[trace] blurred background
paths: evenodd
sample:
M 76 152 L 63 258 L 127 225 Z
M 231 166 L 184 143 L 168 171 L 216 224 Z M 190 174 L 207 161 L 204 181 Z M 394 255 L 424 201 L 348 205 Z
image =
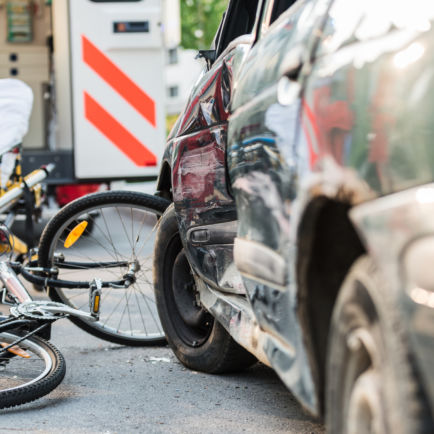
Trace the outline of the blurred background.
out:
M 166 137 L 186 102 L 191 87 L 205 65 L 202 60 L 195 59 L 199 49 L 209 49 L 228 0 L 0 0 L 0 78 L 12 78 L 22 80 L 32 88 L 34 101 L 29 131 L 22 144 L 23 172 L 27 173 L 42 165 L 54 162 L 57 167 L 48 180 L 50 194 L 59 207 L 84 194 L 106 188 L 117 188 L 127 182 L 147 182 L 148 187 L 137 184 L 131 188 L 152 190 L 165 144 Z

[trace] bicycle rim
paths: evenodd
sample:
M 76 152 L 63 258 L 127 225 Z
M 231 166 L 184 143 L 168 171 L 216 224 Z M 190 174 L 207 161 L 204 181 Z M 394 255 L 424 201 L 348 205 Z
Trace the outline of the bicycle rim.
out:
M 140 267 L 136 275 L 136 281 L 127 288 L 102 288 L 100 320 L 94 323 L 76 319 L 75 323 L 89 332 L 104 339 L 123 344 L 142 344 L 163 342 L 164 334 L 158 316 L 154 295 L 152 269 L 154 241 L 160 213 L 146 206 L 125 202 L 104 203 L 100 202 L 77 211 L 64 220 L 52 237 L 49 253 L 50 264 L 55 264 L 57 256 L 63 255 L 65 263 L 111 263 L 110 267 L 94 268 L 89 269 L 78 266 L 74 269 L 59 268 L 58 279 L 72 281 L 91 281 L 96 278 L 105 281 L 120 281 L 128 271 L 131 264 L 135 263 Z M 57 288 L 55 292 L 59 300 L 78 309 L 89 310 L 89 289 L 65 289 Z M 65 242 L 72 229 L 84 221 L 88 224 L 83 233 L 71 247 L 65 248 Z M 112 265 L 119 262 L 119 266 Z
M 56 348 L 51 344 L 39 338 L 34 337 L 25 340 L 19 344 L 19 348 L 22 352 L 22 356 L 14 355 L 10 352 L 0 353 L 0 408 L 4 408 L 26 403 L 32 401 L 45 395 L 54 389 L 63 379 L 65 372 L 65 366 L 64 359 Z M 0 333 L 0 342 L 8 345 L 16 341 L 19 337 L 9 333 Z

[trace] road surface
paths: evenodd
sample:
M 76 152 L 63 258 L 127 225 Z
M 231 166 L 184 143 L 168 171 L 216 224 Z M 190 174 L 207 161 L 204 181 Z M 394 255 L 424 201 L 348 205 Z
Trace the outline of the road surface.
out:
M 67 374 L 62 384 L 47 397 L 14 409 L 2 410 L 0 432 L 53 433 L 215 433 L 323 433 L 323 428 L 305 415 L 300 407 L 271 369 L 259 364 L 239 374 L 218 376 L 208 375 L 187 370 L 176 359 L 168 347 L 150 348 L 128 348 L 104 342 L 85 333 L 68 321 L 63 320 L 54 325 L 52 340 L 64 354 L 67 362 Z

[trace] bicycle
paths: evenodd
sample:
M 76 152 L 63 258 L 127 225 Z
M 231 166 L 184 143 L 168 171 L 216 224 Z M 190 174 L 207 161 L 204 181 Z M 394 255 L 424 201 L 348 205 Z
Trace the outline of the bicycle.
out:
M 19 143 L 26 129 L 31 108 L 31 92 L 24 84 L 15 80 L 7 83 L 8 88 L 15 88 L 20 92 L 11 91 L 8 103 L 13 110 L 15 124 L 7 132 L 1 151 L 6 153 L 11 163 L 1 175 L 7 181 L 0 184 L 0 214 L 7 213 L 0 231 L 0 253 L 10 253 L 9 261 L 0 261 L 0 295 L 2 303 L 11 307 L 9 316 L 0 318 L 0 396 L 0 408 L 27 402 L 47 393 L 59 384 L 65 373 L 64 359 L 58 350 L 44 339 L 50 339 L 51 324 L 58 319 L 67 317 L 80 327 L 93 335 L 112 342 L 129 345 L 154 345 L 166 342 L 154 301 L 152 271 L 153 242 L 159 218 L 170 203 L 164 199 L 135 192 L 108 192 L 98 193 L 75 200 L 63 208 L 50 220 L 41 237 L 39 247 L 30 249 L 10 232 L 9 228 L 19 210 L 23 208 L 22 198 L 26 195 L 25 208 L 28 223 L 32 222 L 34 206 L 40 203 L 40 183 L 53 167 L 49 165 L 22 178 Z M 34 301 L 16 274 L 20 274 L 29 282 L 46 289 L 52 301 Z M 28 354 L 32 353 L 38 369 L 30 368 Z M 14 252 L 21 261 L 11 261 Z M 17 97 L 22 92 L 22 105 Z
M 85 196 L 70 203 L 60 210 L 45 227 L 40 239 L 37 264 L 42 270 L 39 283 L 47 287 L 49 296 L 53 301 L 63 303 L 74 308 L 81 309 L 87 305 L 87 294 L 88 282 L 93 280 L 96 276 L 102 281 L 121 281 L 126 275 L 132 279 L 128 286 L 112 285 L 104 291 L 102 301 L 104 309 L 98 322 L 91 322 L 77 318 L 71 318 L 76 325 L 93 335 L 112 342 L 127 345 L 153 345 L 165 342 L 164 333 L 160 324 L 154 299 L 152 267 L 154 239 L 159 218 L 170 203 L 165 199 L 136 192 L 118 191 L 106 191 Z M 61 281 L 58 285 L 47 285 L 45 278 Z
M 48 393 L 60 383 L 65 373 L 65 361 L 57 349 L 40 336 L 49 339 L 51 324 L 56 320 L 67 317 L 80 327 L 92 334 L 109 341 L 129 345 L 154 345 L 165 342 L 155 305 L 151 272 L 152 268 L 153 240 L 159 217 L 169 203 L 164 199 L 135 192 L 108 192 L 94 194 L 78 199 L 65 207 L 48 223 L 41 237 L 37 259 L 34 251 L 29 251 L 33 258 L 27 263 L 0 261 L 1 300 L 4 305 L 11 305 L 11 315 L 0 322 L 0 362 L 9 369 L 2 378 L 4 383 L 11 379 L 10 368 L 13 360 L 27 380 L 22 379 L 20 385 L 5 386 L 0 379 L 0 408 L 21 404 L 35 399 Z M 28 282 L 46 287 L 52 301 L 34 301 L 19 279 L 20 273 Z M 39 371 L 28 367 L 27 359 L 19 354 L 23 351 L 33 353 L 33 360 L 39 364 Z M 3 240 L 12 240 L 4 226 L 0 230 Z M 9 251 L 14 249 L 10 244 Z

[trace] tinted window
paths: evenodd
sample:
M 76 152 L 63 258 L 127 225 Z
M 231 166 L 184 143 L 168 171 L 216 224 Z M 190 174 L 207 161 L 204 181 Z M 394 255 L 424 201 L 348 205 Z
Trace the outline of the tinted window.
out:
M 292 56 L 293 50 L 308 47 L 308 42 L 324 14 L 324 6 L 329 0 L 297 0 L 281 17 L 258 41 L 250 52 L 242 69 L 241 75 L 238 79 L 237 90 L 233 99 L 233 108 L 235 109 L 243 105 L 271 86 L 275 85 L 282 75 L 282 71 L 285 67 L 286 60 Z
M 276 0 L 274 3 L 272 11 L 271 16 L 270 24 L 274 22 L 277 18 L 291 6 L 295 3 L 296 0 Z
M 266 34 L 271 24 L 275 21 L 286 11 L 295 4 L 294 8 L 298 8 L 301 2 L 302 4 L 304 0 L 269 0 L 266 5 L 262 18 L 262 22 L 260 26 L 260 31 L 258 37 L 258 39 L 262 38 L 264 34 Z
M 255 23 L 257 7 L 259 2 L 258 0 L 253 1 L 251 0 L 232 0 L 229 5 L 226 15 L 224 19 L 223 28 L 221 38 L 218 42 L 217 52 L 218 56 L 229 44 L 233 40 L 242 35 L 248 34 L 252 32 Z

